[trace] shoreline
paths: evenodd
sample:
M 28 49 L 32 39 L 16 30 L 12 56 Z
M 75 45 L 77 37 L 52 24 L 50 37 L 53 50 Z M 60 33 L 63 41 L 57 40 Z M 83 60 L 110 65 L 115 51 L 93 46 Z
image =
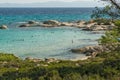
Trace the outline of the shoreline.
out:
M 111 23 L 110 22 L 108 26 L 108 23 L 106 26 L 105 24 L 101 22 L 102 23 L 98 23 L 94 20 L 86 21 L 79 21 L 73 22 L 75 21 L 71 22 L 61 22 L 54 20 L 49 20 L 47 21 L 43 21 L 42 23 L 40 22 L 33 21 L 29 21 L 24 24 L 19 25 L 18 27 L 20 28 L 29 27 L 27 28 L 34 27 L 41 27 L 42 26 L 44 28 L 59 27 L 74 27 L 82 29 L 84 31 L 93 31 L 94 33 L 92 34 L 98 34 L 99 32 L 100 31 L 111 30 L 114 25 Z M 89 56 L 85 56 L 87 57 L 73 59 L 69 59 L 69 60 L 76 61 L 81 60 L 85 60 L 91 57 Z M 111 26 L 110 27 L 110 28 L 107 27 Z M 4 27 L 3 25 L 2 27 Z

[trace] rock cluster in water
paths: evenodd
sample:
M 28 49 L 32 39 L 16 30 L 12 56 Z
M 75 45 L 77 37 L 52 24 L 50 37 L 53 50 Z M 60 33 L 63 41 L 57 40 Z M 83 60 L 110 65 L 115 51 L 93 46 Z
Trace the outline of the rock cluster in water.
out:
M 1 29 L 7 29 L 9 28 L 5 25 L 1 25 L 0 28 Z
M 33 21 L 29 21 L 26 23 L 19 26 L 20 27 L 39 27 L 37 26 L 44 27 L 60 27 L 64 26 L 68 27 L 66 26 L 73 27 L 82 28 L 82 30 L 91 31 L 96 31 L 105 30 L 109 30 L 114 29 L 112 28 L 116 26 L 111 22 L 109 24 L 99 23 L 93 20 L 87 21 L 82 21 L 68 22 L 60 22 L 56 20 L 49 20 L 47 21 L 39 22 Z
M 33 21 L 29 21 L 26 23 L 19 26 L 20 27 L 39 27 L 37 26 L 44 27 L 54 27 L 67 26 L 73 26 L 73 23 L 65 22 L 60 22 L 56 20 L 47 20 L 49 21 L 37 22 Z

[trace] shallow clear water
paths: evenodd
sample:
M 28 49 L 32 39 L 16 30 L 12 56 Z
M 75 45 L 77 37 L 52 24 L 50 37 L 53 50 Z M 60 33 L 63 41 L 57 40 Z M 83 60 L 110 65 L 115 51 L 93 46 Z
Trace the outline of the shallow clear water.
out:
M 95 40 L 99 38 L 102 35 L 100 34 L 93 34 L 92 32 L 84 31 L 79 30 L 81 29 L 69 27 L 53 28 L 41 28 L 37 27 L 35 28 L 12 28 L 8 30 L 0 30 L 0 51 L 3 52 L 14 53 L 14 54 L 23 58 L 30 56 L 31 57 L 36 57 L 40 58 L 53 57 L 63 59 L 70 59 L 78 57 L 82 57 L 83 55 L 74 54 L 69 52 L 70 49 L 78 47 L 82 47 L 86 45 L 93 45 L 98 43 Z
M 3 52 L 12 53 L 22 58 L 29 57 L 45 58 L 52 57 L 62 59 L 71 59 L 83 57 L 85 55 L 79 54 L 74 54 L 69 51 L 70 49 L 79 47 L 83 47 L 87 45 L 93 45 L 97 44 L 96 40 L 103 34 L 93 34 L 92 32 L 86 31 L 82 31 L 81 29 L 70 27 L 43 28 L 38 27 L 24 28 L 19 28 L 18 25 L 22 22 L 30 20 L 34 20 L 41 21 L 46 20 L 53 19 L 61 21 L 66 21 L 85 20 L 89 20 L 92 8 L 50 8 L 18 8 L 20 9 L 14 8 L 0 8 L 0 24 L 7 24 L 9 28 L 8 30 L 0 30 L 0 52 Z

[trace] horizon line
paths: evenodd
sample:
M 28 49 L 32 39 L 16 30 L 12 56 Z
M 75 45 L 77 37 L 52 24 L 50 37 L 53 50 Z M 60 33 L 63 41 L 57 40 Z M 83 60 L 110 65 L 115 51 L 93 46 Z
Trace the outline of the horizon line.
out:
M 62 6 L 58 7 L 56 6 L 56 7 L 52 7 L 51 6 L 49 7 L 47 6 L 47 7 L 37 7 L 35 6 L 35 7 L 32 6 L 26 6 L 26 7 L 23 6 L 24 7 L 20 6 L 20 7 L 2 7 L 0 6 L 0 8 L 96 8 L 92 6 L 91 7 L 62 7 Z M 103 7 L 98 7 L 98 8 L 103 8 Z M 97 6 L 96 6 L 97 7 Z

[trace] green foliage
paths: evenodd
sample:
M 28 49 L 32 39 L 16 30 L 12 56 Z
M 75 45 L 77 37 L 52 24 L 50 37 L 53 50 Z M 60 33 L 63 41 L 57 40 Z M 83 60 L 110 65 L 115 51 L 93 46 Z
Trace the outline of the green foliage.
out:
M 115 20 L 115 25 L 119 27 L 120 27 L 120 20 Z
M 48 74 L 47 72 L 46 79 L 47 80 L 62 80 L 62 78 L 60 76 L 58 71 L 57 70 L 54 70 L 50 71 Z
M 109 6 L 109 5 L 103 8 L 100 8 L 96 7 L 94 11 L 93 9 L 93 12 L 91 16 L 91 18 L 96 18 L 94 19 L 103 18 L 109 18 L 113 20 L 115 19 L 119 19 L 120 17 L 120 10 L 114 8 L 114 6 Z
M 66 75 L 65 76 L 63 79 L 64 80 L 83 80 L 82 76 L 78 73 L 70 73 Z
M 15 80 L 32 80 L 27 77 L 24 78 L 19 78 Z
M 109 44 L 107 43 L 111 44 L 109 43 L 114 43 L 118 42 L 118 31 L 117 30 L 113 30 L 111 31 L 107 31 L 104 36 L 102 36 L 99 42 L 101 43 L 99 44 Z
M 43 62 L 45 63 L 41 62 L 38 63 L 26 61 L 25 60 L 21 60 L 17 61 L 17 60 L 14 61 L 15 63 L 11 62 L 4 63 L 4 61 L 0 63 L 0 80 L 112 80 L 119 79 L 120 73 L 120 65 L 119 61 L 120 57 L 120 53 L 118 52 L 116 52 L 114 56 L 112 53 L 105 53 L 99 54 L 96 58 L 83 61 L 74 61 L 76 62 L 68 61 L 62 61 L 58 63 L 48 63 L 50 64 Z M 35 64 L 39 64 L 43 65 L 46 64 L 49 66 L 38 66 Z M 16 63 L 18 65 L 16 66 L 14 66 L 12 65 Z M 7 69 L 6 67 L 7 65 Z M 111 56 L 113 57 L 110 57 Z
M 41 76 L 40 75 L 39 80 L 45 80 L 43 76 Z
M 0 61 L 11 61 L 18 60 L 18 57 L 17 57 L 12 54 L 6 54 L 0 53 Z
M 114 22 L 117 27 L 118 34 L 120 34 L 120 20 L 118 20 L 114 21 Z M 120 36 L 119 35 L 119 37 L 120 37 Z
M 110 19 L 98 18 L 99 19 L 94 19 L 94 20 L 98 25 L 102 25 L 100 24 L 105 25 L 110 25 L 111 24 L 111 20 Z
M 103 37 L 99 40 L 100 44 L 106 44 L 110 43 L 108 44 L 112 43 L 116 43 L 120 41 L 119 39 L 120 37 L 120 20 L 116 20 L 118 21 L 114 21 L 114 22 L 117 27 L 116 26 L 113 30 L 107 31 L 106 32 L 104 36 L 101 36 Z
M 102 13 L 101 9 L 100 9 L 97 7 L 96 6 L 94 11 L 93 9 L 93 14 L 92 12 L 91 18 L 95 18 L 96 19 L 100 18 L 104 16 Z

